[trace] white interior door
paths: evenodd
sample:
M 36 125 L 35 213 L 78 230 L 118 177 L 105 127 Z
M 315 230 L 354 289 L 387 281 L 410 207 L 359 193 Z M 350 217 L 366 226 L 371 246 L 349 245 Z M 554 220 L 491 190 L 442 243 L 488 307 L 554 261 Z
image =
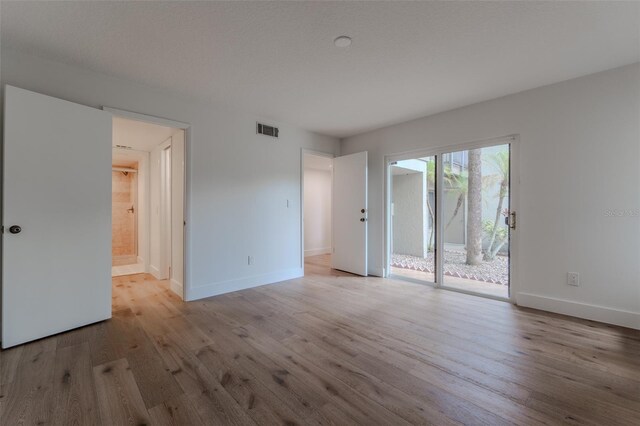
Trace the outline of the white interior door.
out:
M 333 239 L 334 251 L 332 257 L 332 268 L 341 270 L 364 276 L 367 276 L 367 215 L 368 211 L 367 196 L 367 152 L 362 152 L 335 158 L 333 162 Z
M 111 318 L 111 145 L 112 119 L 110 113 L 6 85 L 4 115 L 4 143 L 2 287 L 2 347 L 5 348 L 106 319 Z

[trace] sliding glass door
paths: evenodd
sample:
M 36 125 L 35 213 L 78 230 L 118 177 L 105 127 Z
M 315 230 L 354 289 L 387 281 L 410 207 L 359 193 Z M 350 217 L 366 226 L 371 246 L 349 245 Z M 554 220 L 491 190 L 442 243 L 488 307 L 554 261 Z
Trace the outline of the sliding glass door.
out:
M 511 149 L 515 138 L 507 138 L 484 144 L 475 144 L 467 149 L 443 150 L 432 155 L 398 160 L 389 162 L 389 216 L 388 225 L 389 269 L 392 276 L 426 282 L 448 289 L 503 299 L 510 298 L 510 256 L 512 231 L 515 227 L 515 212 L 511 211 L 512 188 L 511 175 Z

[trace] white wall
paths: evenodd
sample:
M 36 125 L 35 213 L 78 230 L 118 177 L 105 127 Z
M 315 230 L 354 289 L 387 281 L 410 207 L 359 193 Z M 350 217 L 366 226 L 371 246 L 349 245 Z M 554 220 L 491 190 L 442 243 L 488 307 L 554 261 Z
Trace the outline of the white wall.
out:
M 150 177 L 149 181 L 150 191 L 150 212 L 149 216 L 150 232 L 149 253 L 150 251 L 149 272 L 158 279 L 166 279 L 164 252 L 166 243 L 162 220 L 163 207 L 162 200 L 162 181 L 163 175 L 161 171 L 161 157 L 163 149 L 170 143 L 171 138 L 165 141 L 159 141 L 158 145 L 152 149 L 149 155 L 150 161 Z
M 306 167 L 304 173 L 304 244 L 305 256 L 310 256 L 331 253 L 331 234 L 332 230 L 331 217 L 331 196 L 332 176 L 330 170 L 320 170 Z
M 308 132 L 295 127 L 221 106 L 187 99 L 163 90 L 3 49 L 1 61 L 1 82 L 94 107 L 108 106 L 190 123 L 187 139 L 187 232 L 186 298 L 190 300 L 301 276 L 300 165 L 301 148 L 335 154 L 339 151 L 338 139 Z M 280 138 L 276 140 L 254 133 L 257 119 L 280 126 Z M 254 256 L 255 263 L 249 267 L 247 260 L 248 255 Z
M 518 275 L 514 287 L 518 304 L 634 327 L 640 328 L 640 137 L 640 63 L 477 104 L 348 138 L 342 141 L 342 150 L 345 154 L 369 150 L 369 262 L 371 274 L 382 274 L 384 249 L 384 156 L 429 147 L 438 147 L 513 134 L 520 134 L 520 168 L 518 225 L 519 253 L 516 266 Z M 567 271 L 579 271 L 581 280 L 580 288 L 566 285 Z M 622 218 L 610 214 L 611 210 L 622 213 Z
M 179 129 L 172 135 L 171 150 L 171 243 L 171 265 L 170 288 L 181 297 L 183 297 L 183 285 L 184 269 L 183 265 L 184 253 L 184 183 L 185 185 L 184 176 L 185 171 L 184 164 L 184 155 L 185 139 L 184 130 Z

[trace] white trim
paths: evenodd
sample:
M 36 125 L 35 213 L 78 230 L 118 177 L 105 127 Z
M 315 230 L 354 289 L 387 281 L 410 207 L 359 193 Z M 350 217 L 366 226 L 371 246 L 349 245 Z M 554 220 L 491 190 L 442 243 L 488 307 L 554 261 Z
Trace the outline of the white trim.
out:
M 391 162 L 388 158 L 388 156 L 384 156 L 383 161 L 383 195 L 384 199 L 383 236 L 383 278 L 391 278 L 391 266 L 390 268 L 391 259 L 392 223 L 391 191 L 392 179 L 392 175 L 390 172 Z
M 562 299 L 526 293 L 518 293 L 518 306 L 532 308 L 556 313 L 611 324 L 640 330 L 640 312 L 634 312 Z
M 159 280 L 162 279 L 161 276 L 159 268 L 158 268 L 155 266 L 150 264 L 149 267 L 149 273 L 151 273 L 155 278 Z
M 416 158 L 432 156 L 454 152 L 488 147 L 515 142 L 519 139 L 519 135 L 514 134 L 504 136 L 488 138 L 466 142 L 458 143 L 447 145 L 440 145 L 435 147 L 423 148 L 385 155 L 385 159 L 387 163 L 395 161 L 399 161 Z
M 291 269 L 283 270 L 260 275 L 251 276 L 243 278 L 217 282 L 190 289 L 186 289 L 186 301 L 190 301 L 218 295 L 275 283 L 302 277 L 304 273 L 302 268 L 293 268 Z
M 304 250 L 304 255 L 305 257 L 321 255 L 326 254 L 330 254 L 331 252 L 331 247 L 325 247 L 327 248 L 322 248 L 314 249 Z
M 335 154 L 303 148 L 302 147 L 300 157 L 300 234 L 300 267 L 302 270 L 302 275 L 304 276 L 305 263 L 304 258 L 306 257 L 304 245 L 304 184 L 305 164 L 304 160 L 305 154 L 335 159 Z M 331 219 L 332 226 L 331 235 L 331 244 L 334 240 L 333 235 L 333 216 Z M 333 169 L 331 173 L 333 182 Z M 329 250 L 330 254 L 332 251 L 332 246 Z
M 114 108 L 105 106 L 101 106 L 104 111 L 112 113 L 112 115 L 118 116 L 123 118 L 127 118 L 132 120 L 139 121 L 175 128 L 186 130 L 190 127 L 190 124 L 173 120 L 155 116 L 148 115 L 130 111 Z
M 161 273 L 162 279 L 170 279 L 172 263 L 171 257 L 172 245 L 171 238 L 172 234 L 171 211 L 172 207 L 171 198 L 171 185 L 172 181 L 171 176 L 171 168 L 172 144 L 173 138 L 172 136 L 157 146 L 154 150 L 158 149 L 159 161 L 159 174 L 160 178 L 159 187 L 159 216 L 160 236 L 159 263 L 158 268 Z
M 170 289 L 176 294 L 180 297 L 182 298 L 184 291 L 182 283 L 180 283 L 174 279 L 170 279 Z
M 444 163 L 441 155 L 436 155 L 435 187 L 434 192 L 435 210 L 434 215 L 435 221 L 435 225 L 434 251 L 434 263 L 436 275 L 434 273 L 434 284 L 436 288 L 441 288 L 444 280 L 443 268 L 444 262 L 444 219 L 444 197 L 445 193 L 444 186 Z
M 509 301 L 513 304 L 517 304 L 517 299 L 518 289 L 520 285 L 518 272 L 519 254 L 519 233 L 518 224 L 521 223 L 521 213 L 519 208 L 520 192 L 520 135 L 514 135 L 513 139 L 510 143 L 509 184 L 509 210 L 516 213 L 516 230 L 509 230 Z

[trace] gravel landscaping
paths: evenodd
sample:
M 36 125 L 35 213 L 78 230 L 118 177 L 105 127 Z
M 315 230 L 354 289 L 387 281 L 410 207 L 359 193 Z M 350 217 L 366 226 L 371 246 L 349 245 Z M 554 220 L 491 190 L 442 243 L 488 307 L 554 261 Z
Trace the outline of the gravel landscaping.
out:
M 504 256 L 497 256 L 493 261 L 487 262 L 483 262 L 481 265 L 473 266 L 466 264 L 466 254 L 461 251 L 445 250 L 444 255 L 444 273 L 445 275 L 498 284 L 508 285 L 508 257 Z M 391 266 L 400 268 L 433 273 L 434 268 L 433 255 L 426 259 L 408 255 L 392 254 Z

